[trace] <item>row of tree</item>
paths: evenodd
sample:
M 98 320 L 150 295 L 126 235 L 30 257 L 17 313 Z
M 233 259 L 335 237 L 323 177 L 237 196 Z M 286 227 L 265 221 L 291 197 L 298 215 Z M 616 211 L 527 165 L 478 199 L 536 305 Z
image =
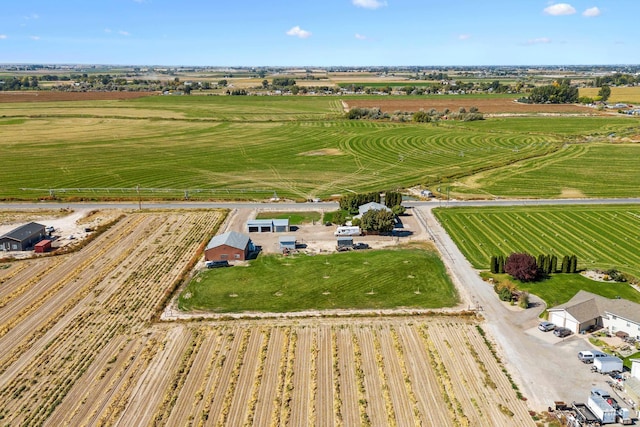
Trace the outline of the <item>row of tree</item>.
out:
M 380 192 L 372 192 L 370 193 L 364 193 L 348 194 L 341 197 L 339 201 L 339 205 L 341 210 L 346 211 L 352 214 L 356 214 L 359 212 L 358 207 L 370 202 L 380 203 L 381 199 Z
M 498 274 L 506 273 L 519 280 L 524 281 L 533 281 L 553 273 L 576 273 L 578 260 L 576 255 L 566 255 L 563 257 L 560 269 L 557 268 L 558 260 L 557 256 L 541 254 L 537 258 L 527 253 L 513 253 L 505 259 L 503 255 L 491 256 L 490 263 L 490 269 L 491 273 Z
M 573 103 L 577 102 L 579 97 L 578 88 L 571 85 L 570 79 L 561 79 L 550 85 L 542 86 L 532 89 L 529 96 L 517 100 L 522 103 L 545 104 L 556 104 Z
M 471 107 L 468 112 L 463 106 L 456 112 L 446 109 L 440 112 L 435 109 L 426 110 L 422 110 L 415 112 L 397 112 L 392 115 L 388 113 L 383 112 L 378 108 L 361 108 L 357 107 L 349 110 L 346 114 L 346 118 L 350 120 L 368 119 L 369 120 L 386 120 L 409 121 L 421 123 L 437 122 L 441 120 L 456 120 L 467 121 L 484 120 L 484 115 L 480 113 L 476 107 Z

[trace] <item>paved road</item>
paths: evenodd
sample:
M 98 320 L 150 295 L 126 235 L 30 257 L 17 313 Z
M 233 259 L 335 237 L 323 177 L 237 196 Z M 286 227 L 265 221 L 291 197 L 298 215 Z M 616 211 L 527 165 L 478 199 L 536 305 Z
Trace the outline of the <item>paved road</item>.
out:
M 422 207 L 418 209 L 422 215 L 424 222 L 436 245 L 442 254 L 443 261 L 447 264 L 469 306 L 481 306 L 488 331 L 496 341 L 509 371 L 519 385 L 531 408 L 538 411 L 545 410 L 557 400 L 585 402 L 591 389 L 594 385 L 607 390 L 606 377 L 592 373 L 588 367 L 577 360 L 577 351 L 593 348 L 583 336 L 572 336 L 564 340 L 537 330 L 538 316 L 545 308 L 544 302 L 532 295 L 532 302 L 538 306 L 527 310 L 515 310 L 507 306 L 497 298 L 492 286 L 482 280 L 435 218 L 429 207 Z
M 449 201 L 433 199 L 429 201 L 407 201 L 402 203 L 407 207 L 422 207 L 487 206 L 527 206 L 550 205 L 609 204 L 640 204 L 640 198 L 626 198 L 622 199 L 556 199 L 522 200 L 507 199 L 489 200 L 460 201 L 454 200 Z M 141 205 L 143 209 L 157 208 L 161 209 L 172 208 L 180 209 L 199 208 L 217 208 L 238 209 L 247 208 L 254 209 L 259 208 L 285 210 L 303 210 L 316 209 L 329 210 L 338 208 L 338 202 L 299 203 L 285 202 L 193 202 L 186 201 L 172 202 L 148 202 L 142 201 Z M 140 205 L 136 202 L 86 202 L 75 203 L 53 202 L 12 202 L 8 203 L 0 203 L 0 209 L 66 208 L 105 209 L 109 208 L 138 209 Z

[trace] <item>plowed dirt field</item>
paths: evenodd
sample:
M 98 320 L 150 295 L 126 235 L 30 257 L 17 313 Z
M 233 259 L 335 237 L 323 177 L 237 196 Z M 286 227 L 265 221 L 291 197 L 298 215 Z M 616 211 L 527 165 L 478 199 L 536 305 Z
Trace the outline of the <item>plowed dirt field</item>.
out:
M 0 103 L 38 102 L 75 101 L 108 100 L 120 100 L 137 98 L 156 95 L 158 93 L 152 92 L 66 92 L 44 91 L 17 91 L 15 92 L 0 92 Z

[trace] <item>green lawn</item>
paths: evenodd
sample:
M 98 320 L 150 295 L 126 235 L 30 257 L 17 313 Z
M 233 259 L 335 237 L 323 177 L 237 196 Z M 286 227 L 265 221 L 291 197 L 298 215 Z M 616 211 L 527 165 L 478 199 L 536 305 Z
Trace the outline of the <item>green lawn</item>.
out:
M 564 255 L 578 255 L 578 269 L 614 268 L 640 278 L 640 205 L 574 205 L 570 206 L 524 206 L 472 208 L 437 208 L 433 212 L 474 268 L 488 269 L 491 255 L 508 255 L 514 252 L 527 252 L 536 256 L 540 254 L 555 254 L 561 260 Z
M 318 222 L 321 218 L 321 213 L 316 211 L 293 211 L 291 212 L 259 212 L 256 217 L 256 219 L 289 219 L 289 225 L 299 225 L 307 223 Z
M 252 311 L 263 312 L 292 312 L 306 310 L 347 309 L 380 309 L 404 307 L 413 308 L 437 308 L 454 306 L 458 301 L 457 293 L 436 253 L 422 249 L 400 249 L 396 250 L 370 250 L 311 256 L 302 254 L 288 257 L 277 255 L 262 255 L 247 267 L 237 266 L 203 271 L 193 279 L 179 297 L 179 307 L 184 310 L 202 310 L 220 313 Z
M 635 302 L 640 304 L 640 293 L 632 287 L 626 283 L 607 283 L 594 281 L 579 274 L 553 274 L 547 279 L 537 282 L 521 282 L 511 278 L 506 275 L 491 275 L 498 280 L 509 280 L 516 285 L 519 290 L 526 291 L 543 299 L 549 308 L 565 303 L 571 299 L 579 290 L 583 290 L 612 299 L 618 297 Z

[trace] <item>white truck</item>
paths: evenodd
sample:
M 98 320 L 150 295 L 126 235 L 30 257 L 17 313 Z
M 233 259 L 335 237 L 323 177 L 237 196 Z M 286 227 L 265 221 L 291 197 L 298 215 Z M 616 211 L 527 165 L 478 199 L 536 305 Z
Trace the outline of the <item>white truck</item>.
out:
M 620 358 L 612 356 L 607 357 L 598 357 L 593 359 L 594 370 L 604 374 L 612 372 L 623 372 L 623 362 Z
M 601 389 L 593 388 L 587 402 L 587 406 L 596 417 L 597 417 L 601 424 L 606 424 L 619 423 L 625 425 L 632 424 L 629 409 L 621 407 L 613 397 L 611 397 L 609 393 Z
M 338 226 L 335 232 L 334 233 L 335 236 L 360 236 L 361 234 L 361 230 L 359 226 Z

